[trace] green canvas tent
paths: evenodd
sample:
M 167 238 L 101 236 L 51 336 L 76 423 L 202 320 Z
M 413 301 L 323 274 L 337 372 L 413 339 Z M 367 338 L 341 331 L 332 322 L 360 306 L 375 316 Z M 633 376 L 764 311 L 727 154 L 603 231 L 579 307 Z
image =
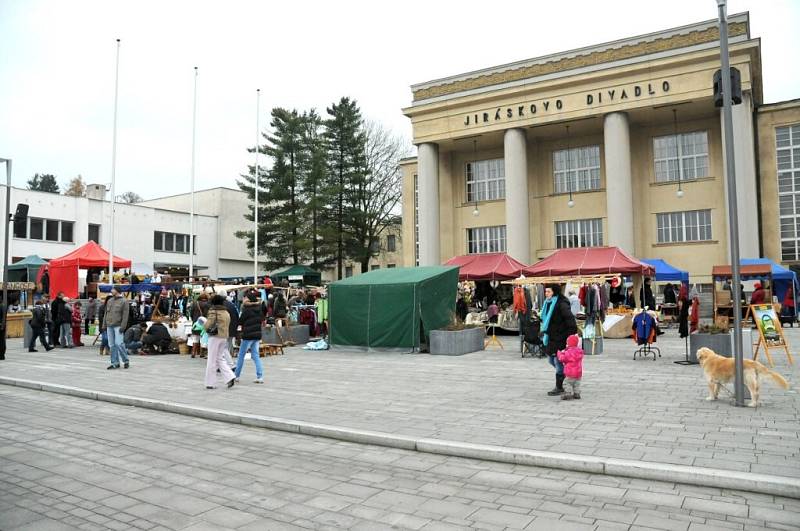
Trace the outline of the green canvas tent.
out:
M 280 272 L 270 275 L 271 280 L 276 284 L 286 280 L 290 282 L 295 282 L 300 281 L 303 285 L 320 286 L 321 284 L 321 273 L 307 266 L 299 264 L 296 264 Z M 302 277 L 301 282 L 298 277 Z
M 25 281 L 32 282 L 36 282 L 38 272 L 42 265 L 49 263 L 36 255 L 30 255 L 19 261 L 8 266 L 9 274 L 9 281 L 16 282 Z
M 406 348 L 411 349 L 419 347 L 422 333 L 427 340 L 430 331 L 443 327 L 449 323 L 455 307 L 459 267 L 455 266 L 425 266 L 426 267 L 390 268 L 377 270 L 335 282 L 329 286 L 330 324 L 330 342 L 332 346 L 356 346 L 370 348 Z

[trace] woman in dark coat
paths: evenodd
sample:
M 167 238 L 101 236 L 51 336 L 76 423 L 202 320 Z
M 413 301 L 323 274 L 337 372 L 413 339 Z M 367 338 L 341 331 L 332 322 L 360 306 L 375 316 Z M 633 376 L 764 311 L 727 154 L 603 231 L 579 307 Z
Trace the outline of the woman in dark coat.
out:
M 554 389 L 548 392 L 549 397 L 563 394 L 564 368 L 556 355 L 558 351 L 566 349 L 566 341 L 569 336 L 577 333 L 577 326 L 574 315 L 572 314 L 569 300 L 561 294 L 561 289 L 559 285 L 550 285 L 545 288 L 546 299 L 541 310 L 541 335 L 549 363 L 556 369 L 556 384 Z
M 263 306 L 256 291 L 248 293 L 243 304 L 242 312 L 239 318 L 239 322 L 242 328 L 242 339 L 236 363 L 235 374 L 237 381 L 240 377 L 243 367 L 246 353 L 250 350 L 251 358 L 254 363 L 256 371 L 256 378 L 254 382 L 261 385 L 264 381 L 263 369 L 259 355 L 259 346 L 262 335 L 262 322 L 264 318 Z

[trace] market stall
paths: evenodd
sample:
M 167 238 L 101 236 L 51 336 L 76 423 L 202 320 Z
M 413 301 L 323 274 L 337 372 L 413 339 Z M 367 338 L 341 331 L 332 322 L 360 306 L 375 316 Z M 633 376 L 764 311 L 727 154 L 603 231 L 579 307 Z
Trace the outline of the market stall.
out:
M 655 268 L 655 281 L 668 283 L 675 282 L 686 285 L 688 290 L 689 276 L 688 271 L 684 271 L 676 268 L 662 259 L 641 259 L 642 262 L 651 265 Z M 678 317 L 678 312 L 677 299 L 678 291 L 672 294 L 675 300 L 667 300 L 666 292 L 660 308 L 662 315 L 667 323 L 677 323 Z M 665 288 L 669 288 L 669 283 Z
M 35 282 L 38 274 L 42 266 L 47 264 L 48 262 L 37 255 L 30 255 L 8 266 L 9 278 L 9 282 Z
M 797 319 L 797 313 L 796 296 L 800 288 L 796 273 L 790 269 L 786 268 L 767 258 L 759 258 L 751 259 L 743 258 L 740 262 L 744 265 L 768 265 L 771 267 L 772 279 L 772 291 L 781 307 L 780 317 L 782 321 L 786 321 L 787 317 L 791 319 L 790 323 Z
M 519 327 L 516 317 L 510 306 L 512 295 L 508 286 L 501 285 L 500 281 L 516 278 L 526 266 L 505 253 L 486 253 L 457 256 L 447 261 L 445 265 L 455 266 L 459 267 L 459 281 L 470 285 L 471 299 L 475 305 L 469 317 L 471 322 L 486 319 L 485 311 L 488 305 L 495 301 L 503 309 L 498 317 L 497 326 L 503 329 L 516 332 Z M 504 302 L 510 303 L 504 306 Z
M 90 240 L 86 244 L 59 258 L 53 259 L 49 262 L 50 286 L 50 295 L 53 299 L 60 291 L 70 298 L 77 298 L 79 294 L 78 285 L 78 269 L 107 268 L 109 264 L 109 253 L 95 242 Z M 131 268 L 131 260 L 113 257 L 113 265 L 114 269 Z
M 374 348 L 414 350 L 419 348 L 421 343 L 428 342 L 429 332 L 449 324 L 453 312 L 459 268 L 451 266 L 426 266 L 377 270 L 331 283 L 328 290 L 330 323 L 330 345 L 335 346 L 355 346 L 370 349 Z
M 290 284 L 294 285 L 313 286 L 321 286 L 321 273 L 305 265 L 297 264 L 282 271 L 271 275 L 272 282 L 279 285 L 286 281 Z
M 726 289 L 724 285 L 732 280 L 732 269 L 730 265 L 717 265 L 712 268 L 713 291 L 712 296 L 713 317 L 714 323 L 725 328 L 733 318 L 734 307 L 738 307 L 742 318 L 746 318 L 749 301 L 742 289 L 742 299 L 738 304 L 734 304 L 730 287 Z M 742 282 L 758 280 L 762 282 L 767 281 L 769 285 L 765 300 L 772 302 L 772 266 L 766 263 L 757 263 L 747 264 L 741 263 L 740 268 L 740 278 Z M 719 283 L 725 283 L 721 287 Z

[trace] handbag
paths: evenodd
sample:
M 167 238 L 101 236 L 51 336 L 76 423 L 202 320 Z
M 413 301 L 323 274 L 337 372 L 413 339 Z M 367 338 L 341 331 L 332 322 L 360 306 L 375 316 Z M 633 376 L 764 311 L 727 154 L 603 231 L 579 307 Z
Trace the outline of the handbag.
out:
M 216 324 L 206 330 L 206 334 L 210 336 L 214 336 L 218 335 L 219 329 L 218 331 L 218 327 Z

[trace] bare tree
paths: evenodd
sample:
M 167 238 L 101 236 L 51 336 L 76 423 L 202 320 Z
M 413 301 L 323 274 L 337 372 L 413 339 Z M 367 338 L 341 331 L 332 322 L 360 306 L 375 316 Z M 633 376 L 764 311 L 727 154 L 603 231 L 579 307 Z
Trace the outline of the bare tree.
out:
M 86 192 L 86 185 L 80 174 L 70 180 L 64 193 L 64 195 L 68 196 L 79 197 L 84 197 Z
M 354 219 L 349 223 L 352 237 L 353 247 L 348 254 L 361 265 L 361 272 L 367 272 L 371 258 L 380 252 L 379 241 L 383 233 L 400 222 L 400 204 L 402 196 L 402 181 L 399 161 L 410 153 L 410 145 L 400 136 L 395 134 L 376 122 L 365 121 L 363 127 L 365 142 L 364 178 L 355 184 L 354 188 L 348 194 L 354 204 Z
M 136 203 L 143 201 L 142 197 L 136 193 L 131 191 L 128 191 L 118 196 L 118 200 L 119 202 L 131 204 Z

